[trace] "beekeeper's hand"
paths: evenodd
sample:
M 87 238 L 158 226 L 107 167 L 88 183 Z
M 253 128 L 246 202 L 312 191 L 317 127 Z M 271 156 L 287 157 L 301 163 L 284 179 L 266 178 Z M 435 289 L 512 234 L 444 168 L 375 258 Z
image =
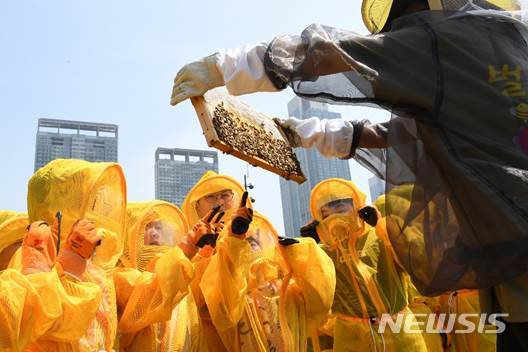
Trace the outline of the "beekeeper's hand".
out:
M 307 148 L 316 147 L 323 156 L 344 158 L 349 157 L 351 151 L 354 134 L 354 127 L 351 122 L 340 119 L 325 119 L 321 120 L 315 117 L 303 120 L 293 117 L 285 119 L 274 118 L 274 121 L 292 147 L 300 147 Z
M 282 133 L 289 143 L 291 147 L 296 148 L 303 146 L 301 138 L 296 129 L 303 123 L 303 120 L 298 119 L 294 117 L 291 117 L 286 119 L 278 118 L 273 119 L 276 124 Z
M 223 76 L 217 65 L 218 58 L 217 54 L 214 54 L 188 64 L 181 68 L 175 77 L 170 104 L 175 105 L 188 98 L 202 95 L 209 90 L 224 85 L 224 81 Z
M 263 42 L 256 44 L 248 44 L 229 49 L 220 49 L 214 54 L 186 65 L 179 71 L 175 79 L 171 99 L 171 105 L 175 105 L 188 98 L 202 95 L 209 90 L 223 85 L 231 95 L 239 95 L 257 92 L 274 92 L 279 90 L 267 76 L 264 64 L 264 57 L 269 44 Z

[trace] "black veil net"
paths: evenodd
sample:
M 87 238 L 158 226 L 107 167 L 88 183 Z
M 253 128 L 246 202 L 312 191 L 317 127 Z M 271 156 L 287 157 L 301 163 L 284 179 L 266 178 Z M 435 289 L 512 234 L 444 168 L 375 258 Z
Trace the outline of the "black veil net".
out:
M 509 280 L 528 270 L 528 32 L 524 24 L 507 15 L 488 11 L 463 12 L 425 11 L 400 18 L 392 23 L 391 31 L 384 34 L 365 36 L 321 25 L 311 25 L 298 36 L 283 36 L 275 38 L 269 45 L 265 58 L 266 73 L 278 88 L 289 86 L 301 97 L 330 103 L 376 105 L 392 112 L 391 120 L 386 125 L 387 149 L 358 149 L 354 155 L 356 160 L 386 181 L 386 201 L 387 227 L 392 244 L 400 260 L 422 293 L 429 295 L 462 288 L 484 288 Z

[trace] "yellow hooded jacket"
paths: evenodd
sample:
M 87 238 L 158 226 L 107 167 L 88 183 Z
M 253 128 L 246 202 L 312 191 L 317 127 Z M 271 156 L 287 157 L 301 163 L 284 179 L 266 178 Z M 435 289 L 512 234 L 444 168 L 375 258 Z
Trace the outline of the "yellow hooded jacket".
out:
M 384 220 L 380 219 L 374 229 L 361 221 L 362 226 L 354 233 L 350 235 L 348 252 L 343 252 L 331 234 L 319 233 L 324 249 L 333 260 L 336 270 L 336 291 L 332 308 L 333 326 L 329 332 L 333 334 L 335 351 L 374 351 L 378 350 L 395 351 L 427 351 L 427 346 L 421 334 L 393 333 L 387 328 L 383 334 L 378 333 L 379 320 L 385 312 L 395 317 L 398 313 L 403 315 L 405 320 L 409 319 L 415 323 L 414 316 L 407 306 L 407 293 L 402 270 L 398 264 L 388 240 Z M 353 199 L 355 212 L 365 206 L 365 195 L 350 181 L 339 179 L 328 179 L 315 186 L 311 193 L 310 208 L 313 219 L 322 222 L 321 207 L 330 202 L 342 199 Z
M 123 351 L 199 351 L 198 331 L 199 327 L 196 308 L 192 300 L 192 295 L 188 295 L 190 282 L 193 276 L 192 265 L 177 245 L 189 229 L 183 213 L 175 206 L 162 200 L 141 203 L 129 203 L 127 207 L 127 234 L 125 240 L 124 252 L 121 261 L 124 267 L 117 269 L 114 275 L 117 295 L 118 310 L 121 315 L 119 324 L 120 338 L 119 348 Z M 162 246 L 150 246 L 144 245 L 145 226 L 154 221 L 160 222 L 162 226 Z
M 308 332 L 318 326 L 325 317 L 333 299 L 335 275 L 332 263 L 326 255 L 313 241 L 301 239 L 301 243 L 284 248 L 277 246 L 277 232 L 265 217 L 255 211 L 253 221 L 248 232 L 249 240 L 238 239 L 227 234 L 228 223 L 220 236 L 214 255 L 210 257 L 201 257 L 199 253 L 194 259 L 197 276 L 193 285 L 193 291 L 199 306 L 209 349 L 216 351 L 285 351 L 305 351 Z M 196 212 L 196 201 L 206 195 L 230 188 L 235 193 L 234 206 L 238 205 L 244 189 L 237 181 L 230 177 L 208 172 L 189 193 L 182 207 L 191 224 L 200 218 Z M 224 219 L 231 218 L 228 213 Z M 271 285 L 260 285 L 267 282 Z
M 3 210 L 0 213 L 0 270 L 4 270 L 9 264 L 11 260 L 20 263 L 20 255 L 21 251 L 19 249 L 22 243 L 23 238 L 26 231 L 26 227 L 29 225 L 27 214 L 19 213 L 13 211 Z M 13 259 L 14 256 L 18 259 Z
M 386 201 L 391 210 L 389 226 L 398 226 L 404 229 L 402 234 L 407 237 L 409 242 L 414 243 L 412 257 L 417 264 L 423 261 L 424 265 L 416 265 L 416 268 L 427 268 L 426 261 L 425 244 L 423 239 L 422 220 L 423 214 L 416 214 L 413 219 L 404 219 L 410 205 L 410 200 L 416 190 L 412 184 L 397 186 L 390 192 L 389 196 L 380 198 L 377 202 L 380 208 L 384 208 Z M 414 295 L 411 307 L 413 311 L 424 310 L 423 303 L 430 307 L 434 313 L 455 314 L 469 313 L 474 314 L 480 314 L 479 296 L 477 290 L 460 290 L 455 292 L 447 293 L 437 297 L 422 297 L 408 279 Z M 480 333 L 476 330 L 472 333 L 456 334 L 452 332 L 446 335 L 446 349 L 450 351 L 495 351 L 496 334 L 490 334 Z M 456 320 L 453 331 L 467 328 Z M 468 317 L 467 319 L 478 326 L 479 317 Z M 427 208 L 431 212 L 436 211 L 432 205 Z M 407 226 L 403 227 L 404 222 L 408 222 Z M 423 272 L 424 277 L 428 273 Z M 430 340 L 431 334 L 427 334 Z
M 428 316 L 440 312 L 440 297 L 427 297 L 422 295 L 416 288 L 412 282 L 410 276 L 405 272 L 403 274 L 408 296 L 408 304 L 411 311 L 415 314 L 416 320 L 422 324 L 420 328 L 422 331 L 422 335 L 427 346 L 427 350 L 430 352 L 434 351 L 443 352 L 442 339 L 439 331 L 436 333 L 427 333 L 423 327 L 426 327 Z M 386 199 L 385 195 L 381 195 L 375 200 L 374 204 L 380 212 L 382 217 L 386 217 L 385 208 Z
M 38 170 L 30 179 L 28 185 L 28 208 L 29 222 L 40 220 L 53 224 L 57 211 L 62 211 L 61 242 L 65 241 L 74 222 L 82 218 L 88 218 L 97 224 L 98 231 L 103 231 L 111 240 L 105 241 L 96 252 L 98 265 L 88 261 L 84 282 L 78 282 L 63 273 L 60 267 L 56 267 L 49 273 L 41 273 L 28 275 L 23 278 L 11 279 L 5 284 L 7 288 L 16 282 L 24 282 L 24 290 L 33 290 L 33 301 L 27 301 L 23 294 L 18 295 L 18 307 L 33 309 L 37 304 L 43 312 L 54 312 L 53 316 L 55 320 L 51 322 L 52 329 L 40 335 L 33 335 L 28 341 L 27 351 L 90 351 L 99 349 L 112 350 L 117 330 L 117 320 L 114 285 L 108 274 L 118 260 L 122 250 L 122 240 L 124 233 L 124 221 L 126 198 L 126 182 L 121 167 L 114 163 L 92 163 L 80 160 L 68 159 L 57 159 Z M 113 251 L 104 253 L 105 243 L 112 243 Z M 16 278 L 19 274 L 11 270 L 10 275 Z M 47 325 L 38 323 L 37 331 Z M 37 319 L 31 318 L 33 324 Z
M 207 171 L 188 193 L 182 205 L 182 210 L 191 229 L 201 219 L 196 210 L 196 205 L 198 200 L 206 195 L 219 192 L 228 189 L 234 192 L 233 204 L 238 205 L 244 190 L 240 183 L 233 178 L 225 175 L 218 174 L 212 171 Z M 200 281 L 208 265 L 211 258 L 209 253 L 202 255 L 206 251 L 201 251 L 196 254 L 192 260 L 195 272 L 195 276 L 191 284 L 194 299 L 196 303 L 200 318 L 201 332 L 201 340 L 205 341 L 210 351 L 226 351 L 222 341 L 212 321 L 200 287 Z M 223 219 L 229 219 L 231 211 L 228 211 Z

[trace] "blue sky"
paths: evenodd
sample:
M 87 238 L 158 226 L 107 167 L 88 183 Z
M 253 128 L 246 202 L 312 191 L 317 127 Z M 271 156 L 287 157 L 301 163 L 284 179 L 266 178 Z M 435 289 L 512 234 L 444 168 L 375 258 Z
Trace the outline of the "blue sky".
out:
M 261 1 L 138 1 L 128 0 L 56 1 L 52 0 L 40 1 L 13 0 L 0 3 L 0 116 L 1 120 L 0 161 L 3 171 L 0 175 L 0 209 L 26 211 L 27 182 L 33 171 L 37 118 L 54 118 L 113 123 L 119 124 L 119 162 L 123 165 L 127 179 L 129 201 L 140 201 L 154 199 L 154 152 L 157 147 L 207 148 L 190 101 L 171 108 L 169 101 L 173 78 L 180 67 L 219 48 L 270 40 L 278 34 L 298 33 L 309 24 L 316 22 L 366 33 L 360 14 L 360 0 L 296 1 L 273 0 Z M 256 208 L 268 216 L 281 232 L 283 228 L 278 177 L 261 170 L 250 167 L 250 176 L 255 187 L 254 196 L 257 200 Z M 263 93 L 244 96 L 244 100 L 259 110 L 273 116 L 287 115 L 286 103 L 294 96 L 290 89 L 279 93 Z M 342 113 L 345 118 L 368 118 L 376 122 L 388 117 L 385 112 L 373 109 L 336 106 L 330 109 Z M 220 171 L 242 180 L 246 164 L 223 154 L 220 158 Z M 351 161 L 352 179 L 368 194 L 368 173 Z

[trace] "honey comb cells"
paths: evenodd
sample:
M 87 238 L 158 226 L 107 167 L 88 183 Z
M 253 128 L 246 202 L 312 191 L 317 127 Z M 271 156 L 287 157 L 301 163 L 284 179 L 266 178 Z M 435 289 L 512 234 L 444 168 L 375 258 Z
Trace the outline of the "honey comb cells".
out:
M 265 130 L 263 126 L 260 126 L 246 122 L 235 113 L 227 110 L 222 102 L 214 107 L 212 122 L 219 139 L 224 143 L 248 155 L 259 158 L 267 162 L 274 167 L 292 176 L 303 176 L 300 165 L 291 147 L 285 141 L 275 138 L 271 132 Z

